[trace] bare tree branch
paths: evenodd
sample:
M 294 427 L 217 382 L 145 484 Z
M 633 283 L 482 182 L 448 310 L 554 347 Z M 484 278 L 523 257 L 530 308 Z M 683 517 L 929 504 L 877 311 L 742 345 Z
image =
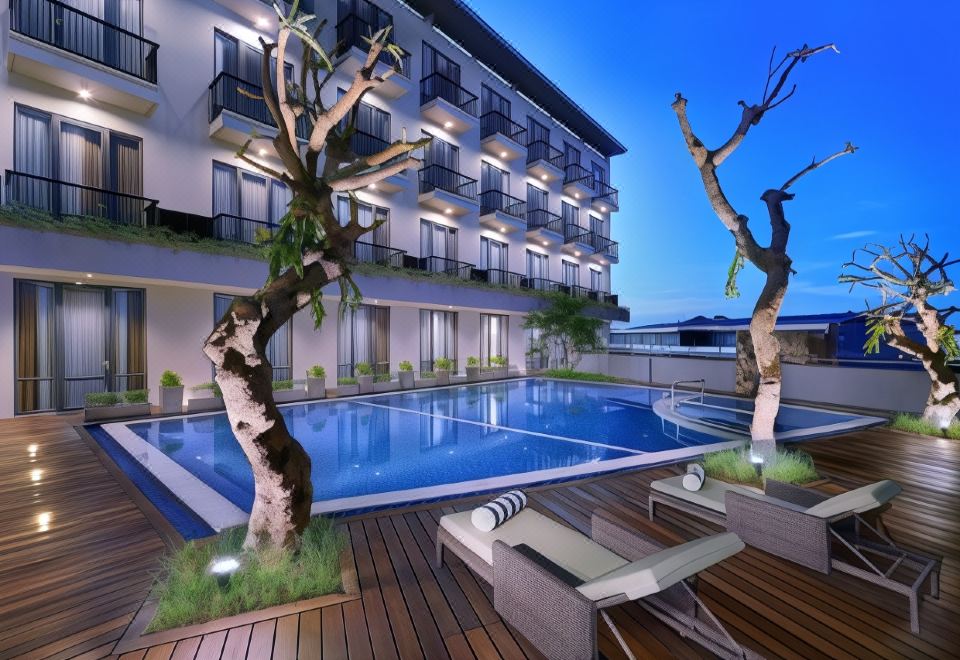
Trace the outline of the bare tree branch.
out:
M 811 163 L 789 179 L 780 188 L 781 191 L 786 191 L 803 176 L 819 168 L 833 160 L 847 154 L 853 154 L 858 148 L 848 141 L 844 149 L 834 153 L 818 162 L 815 157 Z

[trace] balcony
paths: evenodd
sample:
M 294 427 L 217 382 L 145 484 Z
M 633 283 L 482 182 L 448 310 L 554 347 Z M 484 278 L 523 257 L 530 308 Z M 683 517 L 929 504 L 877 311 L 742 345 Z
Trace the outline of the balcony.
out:
M 606 266 L 607 261 L 614 263 L 619 263 L 618 242 L 590 231 L 590 242 L 594 249 L 594 253 L 590 256 L 594 260 Z
M 594 235 L 587 229 L 575 224 L 569 223 L 564 225 L 564 243 L 561 250 L 576 257 L 587 256 L 591 255 L 595 251 L 593 237 Z
M 442 257 L 432 256 L 423 257 L 418 260 L 417 267 L 421 270 L 429 272 L 442 274 L 462 280 L 470 280 L 475 266 L 472 264 Z
M 510 161 L 526 156 L 528 150 L 525 146 L 526 138 L 526 129 L 499 112 L 489 112 L 480 117 L 481 137 L 481 147 L 483 151 L 503 161 Z
M 208 87 L 209 136 L 240 146 L 244 145 L 254 132 L 260 136 L 264 145 L 276 137 L 278 130 L 264 101 L 258 97 L 262 96 L 262 87 L 243 80 L 227 72 L 220 72 Z M 305 141 L 309 136 L 310 128 L 307 116 L 302 114 L 296 122 L 296 134 L 299 139 Z M 268 150 L 273 151 L 273 146 L 269 145 Z
M 336 26 L 337 40 L 343 49 L 336 62 L 337 67 L 343 67 L 345 73 L 351 77 L 365 64 L 369 50 L 368 40 L 382 28 L 393 25 L 393 19 L 390 14 L 369 3 L 365 3 L 369 21 L 355 14 L 346 15 Z M 410 80 L 411 62 L 410 53 L 403 51 L 399 60 L 385 50 L 379 55 L 374 74 L 382 75 L 390 69 L 396 71 L 370 93 L 388 99 L 397 99 L 412 91 L 414 83 Z M 392 30 L 386 43 L 395 45 L 395 34 Z
M 529 240 L 536 242 L 545 247 L 562 244 L 564 237 L 562 217 L 543 209 L 533 209 L 526 212 L 526 235 Z
M 212 217 L 212 229 L 213 237 L 217 239 L 258 245 L 269 241 L 275 236 L 279 226 L 270 222 L 255 220 L 230 214 L 223 213 Z
M 85 91 L 95 101 L 114 105 L 139 114 L 149 115 L 160 101 L 157 86 L 157 44 L 136 34 L 56 0 L 10 0 L 10 28 L 8 44 L 7 65 L 10 70 L 61 88 L 75 94 Z
M 477 110 L 478 106 L 478 99 L 476 95 L 464 89 L 457 83 L 439 73 L 434 73 L 420 80 L 420 96 L 421 114 L 428 120 L 450 132 L 458 134 L 471 130 L 479 125 Z
M 521 281 L 521 287 L 542 292 L 555 293 L 569 293 L 569 287 L 559 282 L 554 281 L 547 278 L 527 277 L 523 277 Z
M 602 181 L 595 181 L 594 184 L 596 194 L 592 199 L 592 208 L 597 211 L 604 213 L 611 212 L 619 210 L 618 191 L 617 189 Z
M 594 175 L 579 164 L 570 164 L 565 167 L 564 171 L 563 190 L 565 194 L 578 200 L 585 199 L 591 199 L 594 195 Z
M 144 226 L 156 224 L 157 201 L 143 197 L 7 170 L 4 177 L 4 203 L 27 206 L 47 213 L 59 220 L 71 217 L 93 217 L 121 225 Z
M 378 136 L 356 129 L 351 136 L 351 150 L 358 156 L 369 156 L 381 152 L 390 145 L 389 141 Z M 369 190 L 387 194 L 393 194 L 409 188 L 411 183 L 405 172 L 401 172 L 369 186 Z
M 475 270 L 474 274 L 477 281 L 485 282 L 494 286 L 510 288 L 519 288 L 521 287 L 524 276 L 518 273 L 501 269 L 488 269 L 484 270 Z
M 396 268 L 400 268 L 404 266 L 405 251 L 378 244 L 361 241 L 354 242 L 354 256 L 357 261 L 361 263 L 371 263 Z
M 545 141 L 535 141 L 527 144 L 527 155 L 526 166 L 528 175 L 547 183 L 555 181 L 562 178 L 564 174 L 564 158 L 562 153 Z
M 438 165 L 429 165 L 419 170 L 419 195 L 418 200 L 421 205 L 447 215 L 460 216 L 475 212 L 480 208 L 477 199 L 477 180 L 468 177 L 454 170 Z
M 491 190 L 480 193 L 480 224 L 504 234 L 525 230 L 526 203 L 525 201 L 496 190 Z

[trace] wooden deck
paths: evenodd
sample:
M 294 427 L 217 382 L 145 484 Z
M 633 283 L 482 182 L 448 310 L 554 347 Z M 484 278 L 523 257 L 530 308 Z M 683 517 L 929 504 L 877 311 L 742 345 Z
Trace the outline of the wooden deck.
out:
M 0 422 L 0 657 L 109 657 L 145 598 L 163 548 L 166 529 L 158 531 L 70 425 L 71 418 L 40 417 Z M 749 548 L 703 574 L 700 593 L 738 639 L 767 657 L 840 658 L 884 657 L 931 658 L 960 657 L 960 443 L 884 431 L 871 431 L 804 444 L 835 491 L 891 477 L 905 487 L 885 519 L 891 534 L 901 543 L 943 555 L 942 597 L 921 605 L 922 635 L 910 634 L 905 600 L 844 575 L 823 576 Z M 490 590 L 457 561 L 438 571 L 432 564 L 434 534 L 439 516 L 472 505 L 463 499 L 451 505 L 398 510 L 346 521 L 361 591 L 360 599 L 134 651 L 120 657 L 157 659 L 176 658 L 520 658 L 538 655 L 502 622 L 492 608 Z M 648 482 L 674 472 L 668 467 L 536 490 L 531 497 L 533 507 L 586 532 L 591 510 L 600 509 L 671 544 L 710 532 L 712 527 L 682 514 L 669 514 L 651 524 L 645 516 Z M 665 628 L 635 605 L 614 610 L 613 616 L 637 657 L 703 657 L 709 655 Z M 623 657 L 611 639 L 603 636 L 600 650 L 611 659 Z M 44 531 L 38 515 L 52 514 Z M 35 457 L 27 449 L 37 444 Z

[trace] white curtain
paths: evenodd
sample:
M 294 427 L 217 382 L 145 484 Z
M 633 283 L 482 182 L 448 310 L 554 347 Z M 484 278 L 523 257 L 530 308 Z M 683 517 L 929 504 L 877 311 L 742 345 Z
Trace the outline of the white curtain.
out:
M 240 214 L 243 218 L 264 223 L 269 222 L 268 195 L 267 180 L 263 177 L 241 170 L 240 177 Z M 256 223 L 244 222 L 242 232 L 242 240 L 251 243 L 255 241 L 255 229 L 260 226 Z
M 579 265 L 565 260 L 562 262 L 563 266 L 563 284 L 572 286 L 575 285 L 579 285 Z
M 213 213 L 215 220 L 215 235 L 219 238 L 236 240 L 240 238 L 239 213 L 238 201 L 239 197 L 236 168 L 220 163 L 214 162 L 213 167 Z M 231 217 L 219 217 L 221 213 Z
M 148 46 L 141 40 L 123 32 L 107 29 L 105 33 L 105 49 L 108 63 L 123 71 L 139 76 L 143 75 Z M 142 15 L 141 0 L 105 0 L 104 17 L 107 22 L 135 35 L 142 35 Z
M 272 179 L 271 184 L 270 213 L 270 223 L 278 225 L 287 212 L 289 204 L 292 199 L 292 191 L 283 183 Z
M 143 187 L 140 148 L 140 141 L 120 136 L 113 135 L 110 141 L 111 179 L 111 189 L 117 192 L 142 197 Z M 125 224 L 142 225 L 144 221 L 143 206 L 141 200 L 124 197 L 110 196 L 111 206 L 111 219 Z
M 105 292 L 101 289 L 64 286 L 62 295 L 63 341 L 64 408 L 83 407 L 85 393 L 104 391 L 106 387 L 104 370 L 106 331 L 105 304 Z
M 51 118 L 48 114 L 17 106 L 16 111 L 14 138 L 14 169 L 18 172 L 49 178 L 53 178 L 53 171 L 51 153 Z M 12 201 L 49 211 L 51 207 L 51 186 L 49 182 L 17 177 L 12 191 L 8 191 Z
M 96 188 L 103 188 L 102 171 L 101 136 L 99 132 L 61 120 L 59 140 L 59 180 L 66 182 Z M 60 186 L 60 200 L 62 213 L 69 215 L 104 216 L 106 211 L 102 207 L 102 195 L 96 191 L 81 189 L 71 186 Z
M 63 4 L 77 11 L 64 10 L 61 26 L 62 42 L 65 49 L 96 61 L 104 61 L 104 29 L 101 24 L 82 15 L 86 14 L 100 19 L 104 19 L 104 0 L 63 0 Z

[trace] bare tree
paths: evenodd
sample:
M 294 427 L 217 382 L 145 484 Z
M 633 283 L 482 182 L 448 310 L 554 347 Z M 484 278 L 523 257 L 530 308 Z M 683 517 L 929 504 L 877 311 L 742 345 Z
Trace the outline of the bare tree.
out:
M 857 250 L 845 265 L 838 281 L 851 284 L 851 291 L 857 284 L 879 294 L 880 302 L 873 306 L 867 303 L 868 338 L 864 346 L 866 352 L 878 352 L 881 341 L 921 361 L 931 380 L 931 387 L 922 418 L 940 428 L 946 428 L 960 411 L 960 387 L 957 376 L 949 366 L 949 361 L 960 356 L 956 338 L 957 329 L 947 322 L 960 308 L 954 306 L 938 308 L 929 299 L 955 291 L 955 287 L 947 272 L 948 267 L 960 263 L 960 259 L 949 260 L 949 253 L 938 260 L 930 256 L 929 237 L 922 244 L 902 236 L 893 248 L 877 244 L 869 244 L 861 249 L 863 263 L 857 263 Z M 920 342 L 908 336 L 903 327 L 904 321 L 915 323 L 923 338 Z
M 252 295 L 236 297 L 205 342 L 204 352 L 213 361 L 233 433 L 254 470 L 255 494 L 244 548 L 296 547 L 309 520 L 312 499 L 311 464 L 308 454 L 291 435 L 274 402 L 272 391 L 272 369 L 264 350 L 271 336 L 298 311 L 310 305 L 318 329 L 324 314 L 320 289 L 332 282 L 338 282 L 343 300 L 360 298 L 351 274 L 354 241 L 377 227 L 360 225 L 354 191 L 420 164 L 411 152 L 428 144 L 428 139 L 408 143 L 405 136 L 374 155 L 358 157 L 350 147 L 358 104 L 365 95 L 383 83 L 393 71 L 377 76 L 374 71 L 382 51 L 398 55 L 398 47 L 388 42 L 389 27 L 371 36 L 368 55 L 344 94 L 329 108 L 321 102 L 321 92 L 334 73 L 333 62 L 317 40 L 324 23 L 298 11 L 297 0 L 288 15 L 275 4 L 280 30 L 275 44 L 261 38 L 263 99 L 279 131 L 272 142 L 284 168 L 278 171 L 247 155 L 251 140 L 237 153 L 240 159 L 288 185 L 293 198 L 269 247 L 269 277 L 264 286 Z M 301 41 L 303 53 L 298 80 L 288 79 L 284 66 L 291 38 Z M 342 227 L 334 212 L 332 194 L 349 193 L 351 217 Z M 296 124 L 305 117 L 311 128 L 305 146 L 297 142 Z
M 794 95 L 796 84 L 783 94 L 789 76 L 796 65 L 821 52 L 828 50 L 839 52 L 833 44 L 810 48 L 806 45 L 785 55 L 775 67 L 775 48 L 771 55 L 766 82 L 761 102 L 751 106 L 739 100 L 742 111 L 739 123 L 729 138 L 717 149 L 708 149 L 694 132 L 687 117 L 687 101 L 678 91 L 672 104 L 688 149 L 700 174 L 707 197 L 715 213 L 735 239 L 735 255 L 727 285 L 727 293 L 736 295 L 735 277 L 746 259 L 765 274 L 765 283 L 755 305 L 750 325 L 750 334 L 754 346 L 760 380 L 756 395 L 751 433 L 754 442 L 772 442 L 774 438 L 774 424 L 779 408 L 781 385 L 781 375 L 779 343 L 774 333 L 775 325 L 788 285 L 789 277 L 793 272 L 787 250 L 790 226 L 785 217 L 783 203 L 795 197 L 788 191 L 800 178 L 840 156 L 853 153 L 856 149 L 850 142 L 841 150 L 819 161 L 815 159 L 778 188 L 766 190 L 760 198 L 766 205 L 772 232 L 769 246 L 763 247 L 758 243 L 748 225 L 748 217 L 737 212 L 721 188 L 716 169 L 739 147 L 752 126 L 756 126 L 767 113 Z

